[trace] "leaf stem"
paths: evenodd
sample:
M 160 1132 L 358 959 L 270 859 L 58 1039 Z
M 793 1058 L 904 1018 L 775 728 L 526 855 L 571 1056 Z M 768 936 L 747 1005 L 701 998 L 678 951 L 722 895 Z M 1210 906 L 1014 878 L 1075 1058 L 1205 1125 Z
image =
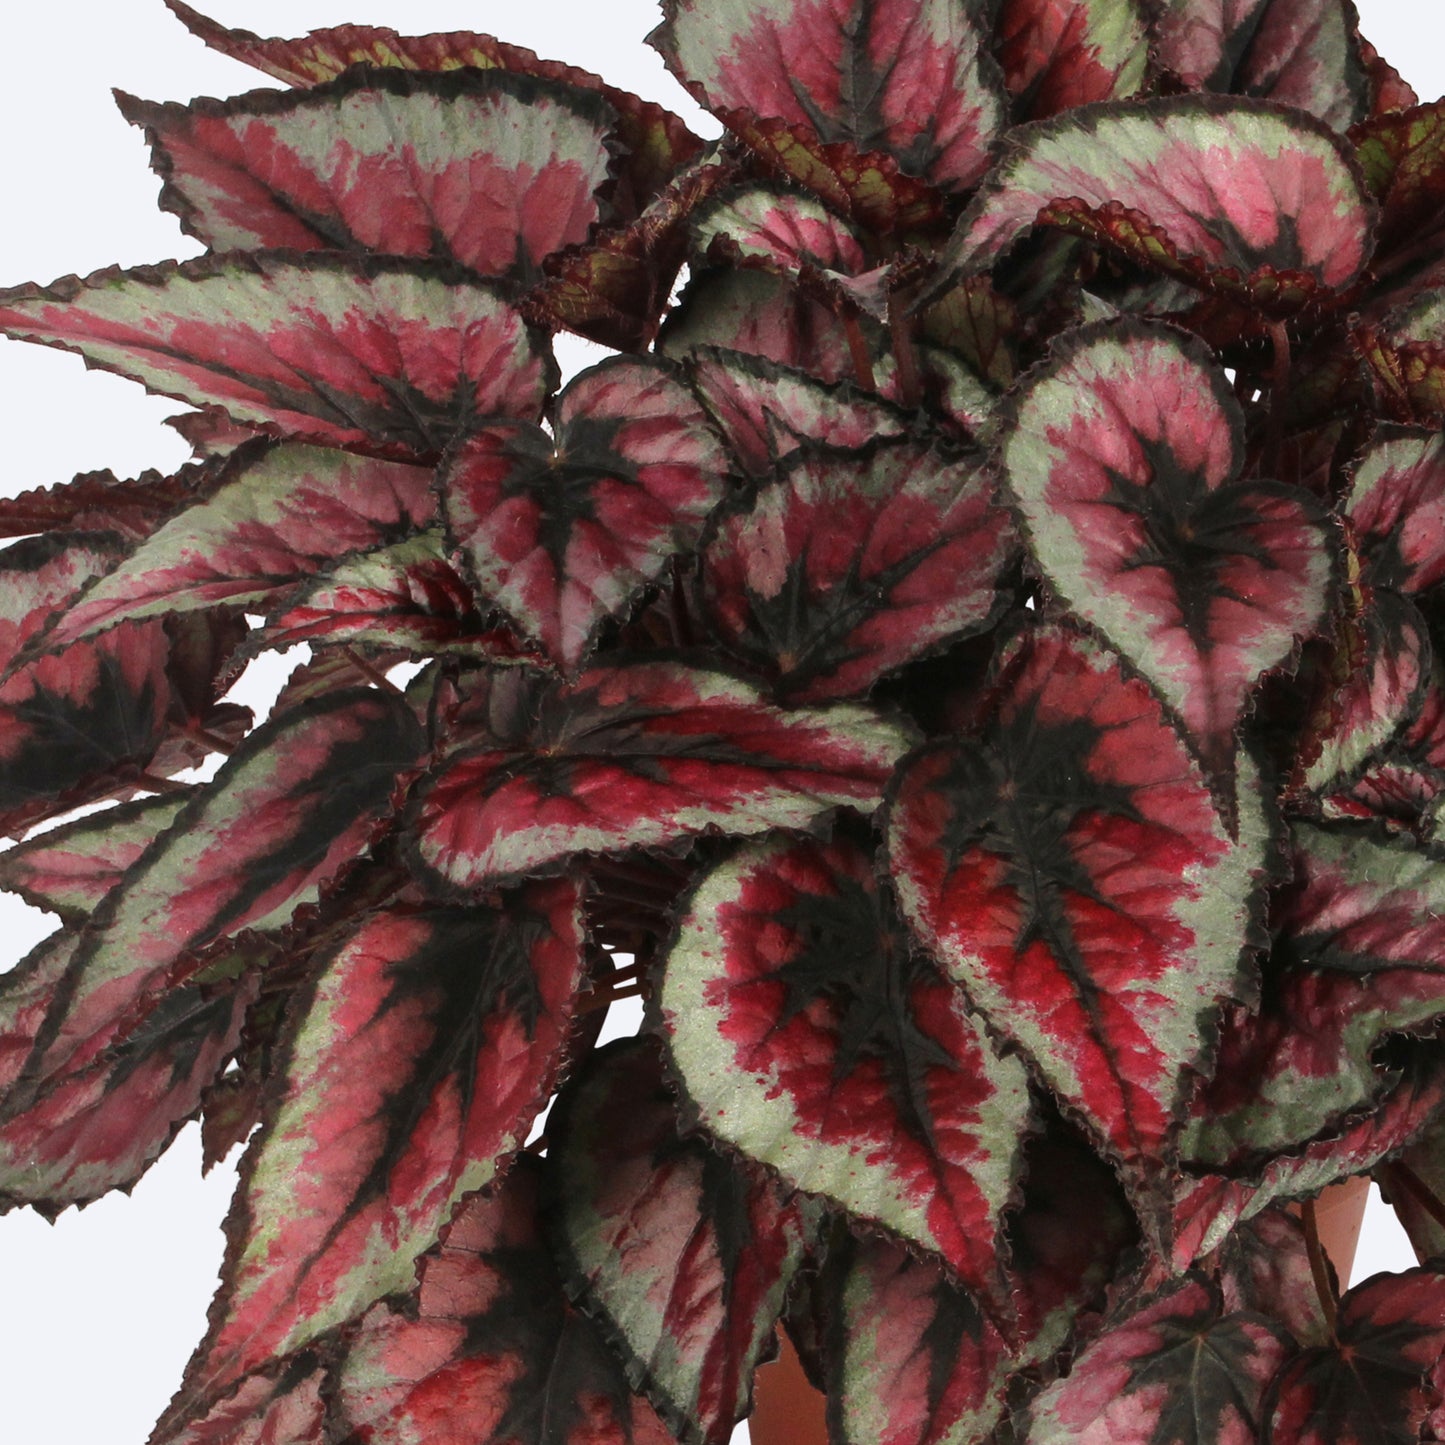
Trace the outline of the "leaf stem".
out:
M 154 793 L 171 794 L 190 791 L 191 785 L 172 778 L 168 778 L 147 772 L 142 772 L 136 780 L 138 785 Z
M 877 391 L 876 383 L 869 349 L 861 328 L 857 310 L 846 302 L 839 306 L 837 313 L 843 326 L 856 379 L 859 385 L 869 391 Z
M 1268 454 L 1273 468 L 1277 469 L 1282 454 L 1285 428 L 1284 413 L 1291 372 L 1291 346 L 1286 324 L 1281 321 L 1267 323 L 1273 346 L 1273 360 L 1271 369 L 1268 426 Z
M 1440 1227 L 1445 1228 L 1445 1205 L 1431 1188 L 1406 1164 L 1396 1161 L 1385 1166 L 1381 1172 L 1390 1191 L 1408 1194 Z
M 888 299 L 888 319 L 893 352 L 897 369 L 900 402 L 907 408 L 916 409 L 923 403 L 922 386 L 910 320 L 900 303 L 898 292 L 890 292 Z
M 350 646 L 343 646 L 341 650 L 347 659 L 375 685 L 385 691 L 389 691 L 398 696 L 404 696 L 403 691 L 384 674 L 376 669 Z
M 1338 1343 L 1336 1331 L 1337 1305 L 1334 1289 L 1330 1280 L 1329 1269 L 1319 1237 L 1315 1200 L 1300 1201 L 1300 1216 L 1304 1229 L 1309 1260 L 1315 1287 L 1326 1322 L 1331 1342 Z

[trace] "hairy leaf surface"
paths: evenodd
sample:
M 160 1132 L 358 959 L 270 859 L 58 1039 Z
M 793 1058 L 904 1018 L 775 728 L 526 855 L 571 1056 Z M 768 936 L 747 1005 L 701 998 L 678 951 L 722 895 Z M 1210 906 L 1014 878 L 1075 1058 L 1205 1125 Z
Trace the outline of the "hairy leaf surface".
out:
M 492 738 L 444 763 L 420 794 L 410 817 L 416 855 L 427 870 L 459 889 L 479 888 L 503 877 L 554 868 L 570 855 L 662 846 L 706 832 L 759 833 L 774 827 L 806 827 L 831 809 L 847 805 L 870 811 L 909 739 L 904 729 L 867 707 L 845 704 L 786 712 L 767 703 L 753 687 L 731 676 L 666 660 L 590 668 L 569 686 L 513 669 L 485 684 L 488 709 L 513 721 L 492 724 Z
M 398 456 L 435 456 L 470 417 L 491 415 L 536 418 L 557 374 L 546 338 L 528 327 L 495 282 L 466 279 L 435 263 L 380 258 L 259 252 L 226 255 L 61 280 L 50 288 L 27 286 L 0 291 L 0 334 L 80 351 L 91 364 L 142 382 L 147 388 L 200 406 L 219 405 L 234 419 L 294 439 Z
M 229 1247 L 210 1333 L 193 1361 L 170 1415 L 177 1425 L 251 1371 L 354 1318 L 385 1295 L 410 1289 L 417 1257 L 434 1244 L 458 1199 L 492 1179 L 503 1156 L 517 1147 L 553 1087 L 582 974 L 581 891 L 573 881 L 557 880 L 521 890 L 498 907 L 381 910 L 370 915 L 328 959 L 299 1004 L 279 1068 L 281 1086 L 243 1166 L 243 1182 L 228 1225 Z
M 694 1139 L 681 1139 L 674 1108 L 652 1040 L 626 1040 L 594 1053 L 559 1099 L 548 1128 L 556 1174 L 555 1218 L 565 1263 L 583 1307 L 600 1319 L 629 1363 L 629 1371 L 679 1437 L 693 1445 L 726 1445 L 733 1426 L 750 1409 L 752 1373 L 772 1335 L 789 1283 L 802 1261 L 808 1220 L 798 1202 L 784 1203 L 782 1190 Z
M 745 845 L 703 879 L 687 906 L 656 997 L 673 1066 L 703 1127 L 797 1186 L 943 1256 L 968 1286 L 989 1293 L 997 1288 L 996 1248 L 1000 1216 L 1015 1186 L 1030 1113 L 1026 1072 L 1017 1059 L 998 1059 L 970 1016 L 964 995 L 928 962 L 913 955 L 901 921 L 874 881 L 872 853 L 844 833 L 827 844 L 777 835 Z

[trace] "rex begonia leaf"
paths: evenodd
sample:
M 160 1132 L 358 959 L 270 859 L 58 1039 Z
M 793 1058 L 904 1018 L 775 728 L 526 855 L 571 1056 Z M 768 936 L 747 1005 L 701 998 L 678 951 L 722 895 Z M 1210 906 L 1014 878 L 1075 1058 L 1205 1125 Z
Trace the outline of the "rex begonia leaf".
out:
M 1001 443 L 1003 469 L 1040 569 L 1074 612 L 1101 632 L 1157 689 L 1186 727 L 1211 772 L 1224 774 L 1234 754 L 1234 732 L 1258 677 L 1289 659 L 1298 641 L 1316 631 L 1332 598 L 1336 566 L 1327 517 L 1320 505 L 1296 487 L 1239 478 L 1243 460 L 1243 418 L 1225 375 L 1198 343 L 1171 328 L 1126 320 L 1102 323 L 1071 332 L 1017 394 Z
M 234 1392 L 221 1399 L 173 1439 L 173 1445 L 311 1445 L 322 1438 L 327 1406 L 322 1391 L 328 1374 L 316 1352 L 304 1350 L 280 1364 L 246 1377 Z
M 1256 1157 L 1296 1150 L 1340 1119 L 1372 1103 L 1399 1075 L 1377 1065 L 1372 1053 L 1387 1033 L 1430 1032 L 1445 1012 L 1445 883 L 1433 852 L 1410 844 L 1381 842 L 1360 829 L 1329 830 L 1301 822 L 1294 824 L 1296 879 L 1273 905 L 1271 923 L 1283 941 L 1263 968 L 1263 995 L 1258 1012 L 1227 1011 L 1222 1025 L 1215 1073 L 1194 1103 L 1184 1145 L 1187 1158 L 1234 1170 Z
M 29 489 L 0 500 L 0 537 L 23 537 L 38 533 L 74 530 L 114 533 L 129 540 L 142 540 L 175 511 L 201 494 L 212 479 L 212 468 L 202 465 L 189 465 L 169 476 L 151 470 L 133 479 L 118 479 L 110 470 L 79 474 L 70 481 Z
M 1144 7 L 1136 0 L 1002 0 L 995 22 L 995 43 L 1017 120 L 1037 120 L 1085 104 L 1129 97 L 1143 88 L 1149 61 L 1149 31 Z
M 963 218 L 944 257 L 943 277 L 986 270 L 1039 221 L 1116 248 L 1133 262 L 1200 286 L 1219 286 L 1257 306 L 1293 311 L 1327 289 L 1348 287 L 1359 275 L 1369 257 L 1372 215 L 1341 138 L 1310 116 L 1266 102 L 1187 95 L 1098 105 L 1019 128 Z
M 166 833 L 159 836 L 97 908 L 60 979 L 15 1089 L 21 1107 L 30 1089 L 68 1062 L 73 1069 L 96 1057 L 117 1037 L 134 1005 L 175 975 L 184 960 L 243 930 L 263 930 L 284 925 L 297 907 L 364 849 L 388 808 L 401 771 L 415 764 L 423 748 L 421 729 L 405 704 L 378 690 L 345 692 L 267 722 L 250 734 L 210 783 L 191 797 Z
M 438 1445 L 442 1439 L 477 1445 L 671 1445 L 675 1438 L 647 1401 L 630 1390 L 623 1368 L 591 1321 L 568 1303 L 537 1213 L 546 1165 L 524 1156 L 492 1195 L 474 1194 L 463 1204 L 435 1252 L 423 1257 L 414 1315 L 378 1304 L 353 1332 L 334 1379 L 330 1438 L 369 1445 Z
M 338 250 L 452 260 L 481 275 L 536 279 L 545 256 L 585 240 L 601 214 L 596 193 L 609 177 L 611 110 L 600 97 L 501 71 L 453 71 L 443 74 L 370 69 L 307 92 L 258 90 L 229 100 L 156 105 L 121 96 L 125 118 L 146 129 L 155 168 L 165 181 L 161 205 L 179 215 L 183 228 L 213 250 L 251 249 Z
M 1341 132 L 1364 116 L 1368 98 L 1367 76 L 1357 30 L 1358 20 L 1351 0 L 1168 0 L 1154 26 L 1155 59 L 1193 89 L 1262 97 L 1307 111 Z
M 1410 601 L 1388 592 L 1376 592 L 1360 617 L 1344 620 L 1335 639 L 1333 663 L 1326 665 L 1323 681 L 1324 693 L 1307 723 L 1299 745 L 1299 783 L 1306 790 L 1317 793 L 1349 783 L 1382 751 L 1418 711 L 1430 680 L 1431 649 L 1425 621 Z
M 814 701 L 863 693 L 882 675 L 943 644 L 986 628 L 998 610 L 997 582 L 1016 549 L 1011 519 L 992 499 L 992 479 L 976 459 L 946 453 L 911 440 L 845 452 L 809 447 L 795 454 L 783 474 L 759 491 L 751 510 L 724 515 L 702 555 L 700 596 L 708 623 L 721 642 L 791 698 Z
M 436 508 L 431 469 L 304 445 L 262 445 L 235 453 L 216 489 L 160 527 L 62 614 L 43 640 L 48 647 L 60 647 L 126 620 L 205 610 L 222 603 L 261 612 L 286 589 L 342 556 L 404 537 L 434 521 Z
M 0 1213 L 24 1203 L 51 1218 L 70 1205 L 84 1205 L 117 1188 L 130 1189 L 199 1108 L 203 1092 L 237 1046 L 246 1010 L 255 995 L 254 983 L 225 980 L 213 986 L 186 985 L 142 996 L 124 1033 L 96 1057 L 58 1068 L 27 1093 L 24 1107 L 0 1117 Z
M 1250 804 L 1255 780 L 1243 778 L 1239 843 L 1232 843 L 1201 772 L 1150 690 L 1106 651 L 1056 626 L 1031 634 L 1006 667 L 995 708 L 978 740 L 945 740 L 919 749 L 903 764 L 890 806 L 887 845 L 896 888 L 912 929 L 964 987 L 993 1030 L 1020 1047 L 1072 1114 L 1083 1119 L 1120 1164 L 1137 1199 L 1157 1189 L 1159 1161 L 1169 1158 L 1190 1072 L 1200 1067 L 1217 1003 L 1237 994 L 1268 844 L 1267 829 Z
M 519 1146 L 556 1082 L 574 1004 L 584 978 L 580 885 L 560 878 L 520 890 L 495 907 L 386 909 L 373 913 L 329 956 L 297 1004 L 277 1068 L 279 1087 L 242 1166 L 242 1183 L 227 1226 L 229 1244 L 211 1327 L 158 1434 L 162 1440 L 243 1377 L 358 1316 L 382 1297 L 411 1289 L 417 1257 L 433 1245 L 461 1196 L 491 1181 L 503 1157 Z
M 687 1445 L 726 1445 L 734 1423 L 750 1411 L 753 1371 L 765 1352 L 810 1231 L 809 1216 L 797 1201 L 786 1202 L 780 1186 L 694 1139 L 681 1138 L 674 1104 L 652 1039 L 629 1039 L 594 1052 L 559 1097 L 549 1121 L 549 1157 L 555 1168 L 553 1212 L 556 1241 L 570 1288 L 584 1309 L 598 1319 L 627 1363 L 629 1376 Z
M 1306 1232 L 1299 1216 L 1277 1206 L 1264 1211 L 1230 1233 L 1213 1256 L 1227 1312 L 1252 1309 L 1282 1323 L 1302 1345 L 1324 1344 L 1330 1332 L 1311 1264 Z
M 754 834 L 774 828 L 804 828 L 841 805 L 872 811 L 895 764 L 912 741 L 904 728 L 869 707 L 852 704 L 786 711 L 767 703 L 755 687 L 731 675 L 670 660 L 645 660 L 589 669 L 569 686 L 514 667 L 492 675 L 484 687 L 521 720 L 441 764 L 415 801 L 410 822 L 414 852 L 426 871 L 461 889 L 474 889 L 507 877 L 555 868 L 572 855 L 664 846 L 704 833 Z
M 442 529 L 432 528 L 394 544 L 351 556 L 315 577 L 271 612 L 254 640 L 257 645 L 282 649 L 302 642 L 361 643 L 431 655 L 450 652 L 496 660 L 537 659 L 534 650 L 526 649 L 508 629 L 485 624 L 474 589 L 448 557 Z
M 872 440 L 907 436 L 917 424 L 915 417 L 875 393 L 867 393 L 845 382 L 826 382 L 804 370 L 778 364 L 763 357 L 712 346 L 699 346 L 687 357 L 686 370 L 690 382 L 743 470 L 754 479 L 770 478 L 805 443 L 858 451 Z
M 491 426 L 467 436 L 441 472 L 439 486 L 448 533 L 486 601 L 500 608 L 564 670 L 574 673 L 606 622 L 625 610 L 643 588 L 658 579 L 674 555 L 691 550 L 726 486 L 731 463 L 695 397 L 661 361 L 616 357 L 574 377 L 557 401 L 549 430 L 527 422 Z
M 1445 328 L 1445 287 L 1437 283 L 1430 289 L 1410 292 L 1411 299 L 1387 313 L 1382 322 L 1364 325 L 1356 334 L 1356 345 L 1371 368 L 1385 407 L 1401 422 L 1419 422 L 1436 428 L 1445 412 Z
M 122 878 L 156 837 L 170 826 L 189 797 L 188 791 L 141 797 L 47 831 L 0 853 L 0 888 L 16 891 L 31 906 L 51 911 L 72 922 L 83 921 Z
M 1437 274 L 1440 244 L 1445 235 L 1440 209 L 1445 199 L 1445 101 L 1437 101 L 1369 119 L 1351 132 L 1361 170 L 1380 207 L 1376 267 L 1389 294 Z
M 616 113 L 616 134 L 625 152 L 620 167 L 624 181 L 608 198 L 623 216 L 636 214 L 679 168 L 696 157 L 704 144 L 676 115 L 656 103 L 607 84 L 601 77 L 576 67 L 538 57 L 534 52 L 488 35 L 461 31 L 407 37 L 387 27 L 348 25 L 313 30 L 303 37 L 264 39 L 248 31 L 223 27 L 179 0 L 165 0 L 168 8 L 211 48 L 295 86 L 309 87 L 335 80 L 353 66 L 439 73 L 458 69 L 497 70 L 531 76 L 602 96 Z
M 673 1070 L 686 1092 L 687 1107 L 707 1131 L 778 1173 L 786 1181 L 941 1256 L 970 1288 L 996 1295 L 998 1223 L 1014 1189 L 1031 1114 L 1026 1071 L 1018 1059 L 999 1059 L 973 1019 L 962 991 L 911 949 L 905 928 L 874 880 L 872 852 L 845 833 L 826 844 L 776 835 L 744 845 L 704 877 L 690 898 L 658 988 L 657 1004 Z
M 1067 1378 L 1052 1385 L 1031 1403 L 1022 1439 L 1030 1445 L 1255 1445 L 1260 1437 L 1263 1398 L 1272 1377 L 1294 1350 L 1294 1342 L 1280 1324 L 1254 1312 L 1225 1312 L 1217 1284 L 1192 1273 L 1166 1285 L 1108 1324 L 1075 1360 Z
M 1266 1439 L 1269 1445 L 1413 1445 L 1435 1398 L 1427 1380 L 1445 1348 L 1445 1280 L 1435 1269 L 1421 1268 L 1398 1274 L 1377 1274 L 1351 1290 L 1340 1300 L 1333 1344 L 1305 1351 L 1287 1364 L 1272 1387 Z
M 219 405 L 235 420 L 296 440 L 392 455 L 435 457 L 467 420 L 481 415 L 536 418 L 558 375 L 547 339 L 524 322 L 496 282 L 470 278 L 434 262 L 320 253 L 235 253 L 61 280 L 48 289 L 32 285 L 0 290 L 0 334 L 79 351 L 91 365 L 141 381 L 147 388 L 200 406 Z
M 1361 578 L 1366 584 L 1411 593 L 1422 592 L 1445 580 L 1445 433 L 1382 423 L 1355 464 L 1344 508 L 1361 561 Z

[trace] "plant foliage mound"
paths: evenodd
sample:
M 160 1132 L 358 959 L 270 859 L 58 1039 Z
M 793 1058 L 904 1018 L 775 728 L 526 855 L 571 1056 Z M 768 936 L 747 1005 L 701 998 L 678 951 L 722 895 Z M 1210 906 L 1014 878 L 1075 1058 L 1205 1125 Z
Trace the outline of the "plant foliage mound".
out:
M 196 34 L 290 86 L 184 105 L 119 100 L 150 142 L 162 198 L 205 256 L 0 292 L 0 326 L 176 397 L 196 460 L 174 476 L 81 476 L 0 503 L 0 743 L 0 882 L 62 922 L 0 985 L 0 1205 L 55 1213 L 133 1184 L 193 1118 L 213 1160 L 248 1138 L 212 1319 L 153 1445 L 725 1445 L 782 1325 L 825 1395 L 833 1445 L 1406 1445 L 1445 1433 L 1445 357 L 1445 102 L 1423 105 L 1359 35 L 1350 0 L 668 0 L 651 44 L 724 130 L 706 143 L 662 107 L 490 37 L 343 27 L 288 41 L 228 30 L 169 0 Z M 1367 1173 L 1385 1186 L 1423 1262 L 1338 1295 L 1309 1203 L 1326 1185 Z M 226 697 L 250 659 L 303 642 L 311 649 L 263 720 Z M 612 353 L 563 382 L 552 341 L 567 331 Z M 598 1046 L 610 1004 L 641 995 L 642 1034 Z

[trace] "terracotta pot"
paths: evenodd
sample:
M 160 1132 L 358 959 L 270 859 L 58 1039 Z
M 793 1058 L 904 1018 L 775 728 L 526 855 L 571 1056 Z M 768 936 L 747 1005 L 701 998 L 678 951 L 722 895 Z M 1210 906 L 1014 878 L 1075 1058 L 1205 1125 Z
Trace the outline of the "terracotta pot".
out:
M 755 1407 L 749 1423 L 752 1445 L 828 1445 L 823 1397 L 808 1381 L 789 1338 L 780 1330 L 780 1358 L 758 1371 L 755 1388 Z M 1316 1202 L 1316 1222 L 1321 1243 L 1335 1267 L 1343 1289 L 1348 1286 L 1360 1236 L 1370 1181 L 1362 1176 L 1325 1189 Z

